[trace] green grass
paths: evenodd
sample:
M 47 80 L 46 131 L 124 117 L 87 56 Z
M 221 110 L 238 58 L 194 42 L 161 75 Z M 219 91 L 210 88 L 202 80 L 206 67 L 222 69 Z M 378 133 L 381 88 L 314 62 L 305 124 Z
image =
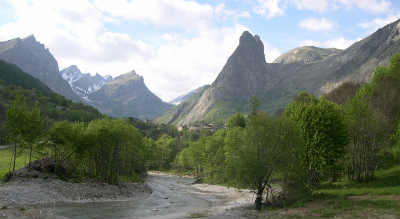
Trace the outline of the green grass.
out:
M 360 183 L 348 181 L 345 181 L 333 183 L 326 183 L 322 185 L 320 189 L 315 192 L 312 196 L 293 205 L 289 208 L 305 208 L 307 213 L 302 216 L 310 218 L 314 217 L 323 218 L 345 217 L 360 218 L 383 215 L 389 215 L 400 216 L 400 165 L 384 170 L 380 170 L 376 172 L 376 177 L 373 181 L 366 183 Z
M 335 183 L 324 184 L 318 192 L 324 194 L 344 196 L 359 195 L 400 195 L 400 165 L 389 169 L 377 171 L 376 177 L 373 181 L 366 183 L 358 183 L 346 181 Z
M 12 154 L 12 148 L 7 148 L 9 149 L 0 149 L 0 179 L 2 179 L 6 173 L 8 173 L 10 170 L 11 163 L 12 159 L 11 160 Z M 24 167 L 28 162 L 29 158 L 29 154 L 25 152 L 19 152 L 16 161 L 16 169 L 18 169 Z
M 262 217 L 271 218 L 360 218 L 400 218 L 400 165 L 388 169 L 376 171 L 375 179 L 367 183 L 360 183 L 344 180 L 340 182 L 332 183 L 326 182 L 316 191 L 311 195 L 288 206 L 283 209 L 267 208 Z
M 314 209 L 310 211 L 311 215 L 315 215 L 319 217 L 326 218 L 332 218 L 336 217 L 340 215 L 346 215 L 350 216 L 354 218 L 362 218 L 366 216 L 389 214 L 400 215 L 400 208 L 399 201 L 393 200 L 367 200 L 369 199 L 362 200 L 358 200 L 350 199 L 346 197 L 338 197 L 326 201 L 321 208 Z

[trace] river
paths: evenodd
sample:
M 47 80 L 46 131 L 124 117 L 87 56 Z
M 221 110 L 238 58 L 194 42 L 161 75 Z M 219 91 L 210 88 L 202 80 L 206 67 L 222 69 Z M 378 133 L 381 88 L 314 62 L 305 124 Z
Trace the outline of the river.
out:
M 114 201 L 86 203 L 63 203 L 55 204 L 51 209 L 52 213 L 56 218 L 75 219 L 126 219 L 130 218 L 141 219 L 157 219 L 161 218 L 165 219 L 172 218 L 176 219 L 183 218 L 240 218 L 240 214 L 229 209 L 250 204 L 252 200 L 252 195 L 247 191 L 240 191 L 220 186 L 214 186 L 202 184 L 194 184 L 194 179 L 192 178 L 158 174 L 149 174 L 147 181 L 153 192 L 147 197 L 141 200 L 129 201 Z

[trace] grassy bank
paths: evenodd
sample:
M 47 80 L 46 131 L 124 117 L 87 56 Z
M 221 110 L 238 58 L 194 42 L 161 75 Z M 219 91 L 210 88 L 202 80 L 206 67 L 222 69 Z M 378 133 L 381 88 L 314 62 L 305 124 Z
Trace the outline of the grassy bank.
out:
M 2 179 L 6 173 L 10 171 L 11 163 L 12 165 L 12 160 L 13 148 L 9 148 L 5 149 L 0 149 L 0 179 Z M 22 152 L 18 154 L 16 161 L 16 169 L 18 169 L 23 167 L 28 164 L 29 158 L 29 154 L 25 152 Z
M 386 170 L 381 170 L 377 172 L 376 177 L 372 182 L 366 183 L 358 183 L 345 181 L 334 183 L 326 183 L 310 197 L 300 201 L 284 209 L 267 209 L 259 215 L 265 218 L 354 218 L 400 218 L 400 165 Z

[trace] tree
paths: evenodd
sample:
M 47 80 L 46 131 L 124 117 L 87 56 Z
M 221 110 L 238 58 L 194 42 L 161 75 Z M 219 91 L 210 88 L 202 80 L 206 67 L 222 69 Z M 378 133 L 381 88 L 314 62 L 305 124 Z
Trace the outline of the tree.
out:
M 295 124 L 291 121 L 281 118 L 274 118 L 269 116 L 265 113 L 260 112 L 256 113 L 253 112 L 249 117 L 249 121 L 246 127 L 242 132 L 238 129 L 227 134 L 227 138 L 234 138 L 226 145 L 228 167 L 234 167 L 234 179 L 238 185 L 246 186 L 256 191 L 255 210 L 261 210 L 262 196 L 265 189 L 271 189 L 271 177 L 274 172 L 284 168 L 282 165 L 288 163 L 291 155 L 291 148 L 295 148 L 301 141 L 301 137 Z M 233 133 L 236 133 L 240 136 L 232 136 Z
M 25 121 L 23 136 L 25 140 L 29 145 L 30 146 L 29 161 L 29 167 L 30 167 L 32 159 L 32 157 L 33 147 L 37 140 L 41 138 L 43 135 L 47 127 L 47 121 L 41 116 L 40 109 L 38 105 L 38 103 L 36 103 L 34 108 L 30 111 L 26 112 L 26 123 Z
M 156 141 L 157 152 L 155 152 L 159 154 L 158 162 L 159 160 L 158 167 L 160 169 L 168 169 L 170 168 L 172 163 L 178 152 L 178 143 L 176 139 L 164 134 Z
M 13 159 L 12 174 L 14 173 L 15 169 L 16 160 L 17 152 L 17 145 L 21 143 L 22 143 L 23 139 L 24 130 L 24 126 L 26 122 L 26 118 L 27 106 L 24 98 L 22 95 L 18 95 L 14 101 L 13 101 L 9 107 L 6 112 L 6 121 L 5 125 L 8 132 L 10 136 L 10 138 L 14 143 Z
M 87 162 L 89 166 L 94 166 L 91 168 L 86 170 L 88 174 L 110 184 L 119 184 L 121 180 L 121 176 L 128 177 L 133 177 L 138 174 L 143 174 L 146 170 L 146 163 L 145 159 L 146 151 L 141 134 L 134 126 L 130 125 L 128 121 L 121 119 L 102 119 L 90 122 L 85 132 L 85 133 L 91 141 L 90 147 L 87 151 L 88 155 L 85 162 Z
M 246 122 L 245 118 L 242 114 L 238 112 L 238 113 L 235 114 L 227 121 L 226 126 L 227 128 L 240 127 L 244 128 L 246 124 Z
M 378 163 L 378 153 L 388 141 L 389 139 L 385 133 L 387 125 L 386 120 L 375 111 L 369 103 L 371 90 L 366 86 L 360 89 L 355 98 L 352 99 L 350 103 L 346 105 L 346 119 L 349 129 L 350 142 L 348 148 L 346 168 L 347 175 L 349 179 L 358 181 L 360 182 L 372 180 Z
M 288 105 L 285 114 L 288 118 L 296 122 L 300 128 L 304 139 L 305 147 L 303 158 L 303 164 L 307 172 L 309 179 L 309 185 L 313 187 L 317 186 L 324 175 L 330 177 L 335 181 L 342 167 L 339 162 L 345 152 L 344 147 L 348 142 L 348 137 L 347 128 L 344 122 L 343 114 L 340 107 L 322 97 L 318 100 L 309 95 L 302 93 L 297 99 L 297 100 Z
M 54 163 L 56 165 L 69 159 L 76 153 L 85 151 L 84 144 L 82 143 L 86 127 L 84 123 L 76 122 L 72 123 L 65 121 L 61 121 L 63 122 L 58 122 L 54 123 L 52 128 L 49 131 L 49 139 L 52 143 Z

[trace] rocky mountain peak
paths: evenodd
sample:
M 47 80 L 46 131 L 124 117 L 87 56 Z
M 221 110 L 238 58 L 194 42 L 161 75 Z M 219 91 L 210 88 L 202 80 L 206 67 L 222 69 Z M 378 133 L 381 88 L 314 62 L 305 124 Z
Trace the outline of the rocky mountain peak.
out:
M 34 35 L 32 34 L 27 37 L 23 39 L 23 41 L 29 43 L 33 43 L 37 42 L 37 41 Z
M 102 112 L 109 115 L 119 117 L 134 117 L 143 119 L 148 118 L 152 118 L 166 112 L 172 105 L 165 103 L 148 89 L 144 82 L 143 77 L 139 75 L 134 70 L 127 73 L 120 75 L 109 82 L 105 83 L 100 89 L 88 95 L 88 98 L 92 104 L 98 108 Z
M 19 38 L 3 42 L 0 42 L 0 59 L 18 66 L 25 72 L 38 79 L 54 91 L 74 101 L 82 101 L 72 90 L 68 83 L 63 79 L 59 73 L 59 67 L 57 61 L 46 46 L 40 43 L 33 35 L 31 35 L 23 39 Z
M 296 63 L 309 64 L 324 60 L 325 59 L 334 55 L 336 55 L 343 51 L 338 49 L 332 48 L 321 48 L 313 46 L 304 46 L 297 48 L 293 49 L 288 52 L 283 54 L 276 59 L 273 63 L 288 64 Z
M 102 77 L 107 81 L 105 82 L 108 82 L 113 80 L 113 77 L 110 75 L 106 75 Z
M 143 82 L 143 78 L 142 76 L 137 74 L 135 70 L 133 70 L 129 72 L 121 75 L 115 78 L 113 81 L 118 82 L 127 81 L 138 80 Z
M 71 65 L 71 66 L 65 69 L 65 70 L 74 71 L 79 71 L 80 72 L 79 68 L 75 65 Z
M 239 43 L 239 45 L 233 55 L 238 55 L 242 57 L 240 58 L 245 58 L 249 60 L 253 60 L 256 59 L 257 61 L 261 61 L 265 62 L 264 47 L 263 43 L 258 35 L 253 36 L 250 32 L 246 31 L 244 31 L 240 38 Z
M 107 79 L 97 73 L 93 76 L 89 73 L 82 73 L 79 68 L 75 65 L 72 65 L 67 68 L 63 69 L 60 73 L 64 80 L 68 81 L 69 84 L 73 91 L 79 96 L 86 99 L 87 101 L 87 96 L 92 93 L 100 89 L 105 84 L 110 81 L 110 78 Z

